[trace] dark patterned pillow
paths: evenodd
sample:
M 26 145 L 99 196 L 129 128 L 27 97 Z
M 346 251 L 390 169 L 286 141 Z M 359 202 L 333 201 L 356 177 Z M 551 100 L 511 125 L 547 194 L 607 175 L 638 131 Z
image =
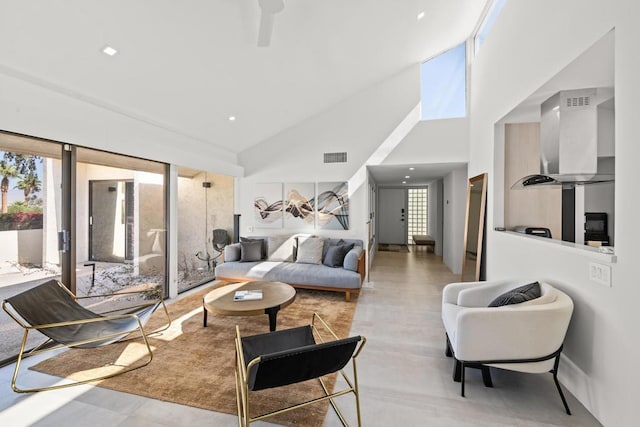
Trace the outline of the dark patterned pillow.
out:
M 539 284 L 537 281 L 532 283 L 515 288 L 496 297 L 489 305 L 489 307 L 498 307 L 513 304 L 517 304 L 541 297 L 541 289 Z
M 240 242 L 240 254 L 241 252 L 240 261 L 243 262 L 247 262 L 260 261 L 262 258 L 262 241 Z

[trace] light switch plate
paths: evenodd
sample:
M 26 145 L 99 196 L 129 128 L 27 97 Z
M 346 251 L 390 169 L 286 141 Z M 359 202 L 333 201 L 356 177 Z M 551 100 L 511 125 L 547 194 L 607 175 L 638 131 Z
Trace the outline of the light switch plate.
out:
M 589 276 L 590 280 L 594 282 L 608 287 L 612 287 L 611 280 L 611 266 L 593 262 L 589 262 Z

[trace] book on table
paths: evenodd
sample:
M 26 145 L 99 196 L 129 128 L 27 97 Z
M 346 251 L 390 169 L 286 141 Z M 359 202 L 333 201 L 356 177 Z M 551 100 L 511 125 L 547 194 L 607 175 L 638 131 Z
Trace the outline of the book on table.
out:
M 236 291 L 234 295 L 234 301 L 242 301 L 257 300 L 261 300 L 263 297 L 262 290 L 242 290 L 240 291 Z

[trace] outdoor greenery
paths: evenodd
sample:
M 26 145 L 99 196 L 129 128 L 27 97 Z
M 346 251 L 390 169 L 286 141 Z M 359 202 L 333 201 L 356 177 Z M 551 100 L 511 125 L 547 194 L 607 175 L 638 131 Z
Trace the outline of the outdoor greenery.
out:
M 10 212 L 7 197 L 10 185 L 10 179 L 19 179 L 14 188 L 23 191 L 24 197 L 24 202 L 19 204 L 12 203 L 12 212 L 37 212 L 42 212 L 42 200 L 37 195 L 42 189 L 42 183 L 38 176 L 37 169 L 38 162 L 42 163 L 42 157 L 29 154 L 22 154 L 10 152 L 3 152 L 3 156 L 0 160 L 0 177 L 2 177 L 0 182 L 1 200 L 1 213 L 6 214 Z

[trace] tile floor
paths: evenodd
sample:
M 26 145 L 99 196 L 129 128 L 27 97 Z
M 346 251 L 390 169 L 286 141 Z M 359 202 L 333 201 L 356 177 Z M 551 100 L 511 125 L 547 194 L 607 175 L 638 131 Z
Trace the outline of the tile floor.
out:
M 600 425 L 573 396 L 566 392 L 573 416 L 566 415 L 550 375 L 530 375 L 493 370 L 494 389 L 483 387 L 479 373 L 468 369 L 466 398 L 459 397 L 460 385 L 451 380 L 452 360 L 444 357 L 444 333 L 440 318 L 440 303 L 442 286 L 457 279 L 433 253 L 419 250 L 409 253 L 377 252 L 371 278 L 360 295 L 352 328 L 352 333 L 367 336 L 367 344 L 358 361 L 363 426 L 596 426 Z M 9 388 L 13 366 L 0 368 L 0 426 L 237 426 L 237 417 L 108 390 L 86 385 L 60 390 L 27 395 L 15 394 Z M 355 420 L 353 397 L 347 396 L 337 399 L 349 420 Z M 52 383 L 60 379 L 29 371 L 24 381 L 40 384 L 44 381 Z M 341 425 L 336 416 L 329 410 L 324 426 Z M 256 422 L 256 427 L 270 424 Z

